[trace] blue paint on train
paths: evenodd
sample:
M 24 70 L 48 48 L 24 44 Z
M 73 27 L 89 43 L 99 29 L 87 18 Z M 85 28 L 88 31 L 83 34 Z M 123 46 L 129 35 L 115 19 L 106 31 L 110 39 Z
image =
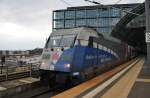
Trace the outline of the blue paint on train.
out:
M 55 66 L 55 71 L 69 72 L 70 72 L 70 68 L 66 67 L 65 68 L 65 64 L 71 64 L 73 59 L 74 49 L 75 48 L 69 48 L 71 49 L 64 50 L 60 58 L 57 62 Z
M 99 66 L 106 63 L 106 62 L 111 61 L 117 59 L 113 54 L 112 56 L 112 54 L 100 49 L 95 48 L 91 48 L 87 46 L 81 46 L 77 45 L 79 46 L 74 46 L 74 47 L 63 51 L 63 52 L 60 58 L 56 64 L 55 67 L 55 71 L 68 72 L 78 72 L 82 70 L 83 69 L 85 69 L 91 67 L 93 65 Z M 69 64 L 71 65 L 70 68 L 66 67 L 65 68 L 65 64 Z

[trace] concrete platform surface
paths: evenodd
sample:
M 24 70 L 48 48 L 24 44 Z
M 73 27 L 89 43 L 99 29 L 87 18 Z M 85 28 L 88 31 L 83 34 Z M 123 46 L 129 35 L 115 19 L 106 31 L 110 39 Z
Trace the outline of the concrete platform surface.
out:
M 150 66 L 144 65 L 141 71 L 134 84 L 132 88 L 130 94 L 129 92 L 128 98 L 150 98 Z
M 134 66 L 124 75 L 107 91 L 103 96 L 100 97 L 103 98 L 127 98 L 129 93 L 130 93 L 131 90 L 136 80 L 136 79 L 138 76 L 141 70 L 144 63 L 144 60 L 142 60 L 139 62 Z

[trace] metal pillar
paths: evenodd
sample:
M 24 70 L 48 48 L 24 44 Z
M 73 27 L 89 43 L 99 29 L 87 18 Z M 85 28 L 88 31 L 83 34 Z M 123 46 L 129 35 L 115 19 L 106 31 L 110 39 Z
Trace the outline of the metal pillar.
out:
M 145 7 L 146 21 L 146 36 L 147 50 L 147 58 L 146 63 L 148 70 L 150 76 L 150 0 L 145 0 Z

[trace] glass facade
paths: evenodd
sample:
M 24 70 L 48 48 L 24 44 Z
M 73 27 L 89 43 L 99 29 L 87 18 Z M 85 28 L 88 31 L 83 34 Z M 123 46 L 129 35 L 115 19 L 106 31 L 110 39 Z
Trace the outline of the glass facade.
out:
M 75 26 L 75 20 L 66 20 L 65 23 L 65 28 L 71 28 Z
M 93 9 L 95 10 L 86 10 L 86 18 L 96 18 L 98 16 L 98 12 L 97 9 Z
M 55 20 L 54 23 L 55 21 L 54 28 L 61 28 L 59 29 L 64 28 L 64 20 Z
M 97 26 L 98 22 L 97 19 L 86 19 L 88 26 L 93 27 L 97 27 L 98 25 Z
M 86 19 L 77 19 L 76 22 L 76 26 L 78 27 L 82 26 L 86 26 Z
M 77 10 L 76 13 L 76 18 L 86 18 L 86 10 Z
M 53 30 L 55 30 L 65 28 L 71 28 L 84 26 L 91 27 L 95 28 L 97 31 L 105 36 L 105 35 L 109 35 L 111 31 L 113 28 L 117 23 L 126 13 L 120 10 L 120 9 L 124 10 L 130 10 L 136 6 L 138 5 L 136 4 L 122 4 L 120 5 L 115 5 L 113 6 L 117 8 L 114 8 L 106 6 L 92 6 L 86 7 L 88 6 L 82 7 L 76 7 L 68 8 L 65 10 L 58 10 L 53 12 Z M 117 9 L 118 7 L 119 9 Z
M 53 19 L 64 19 L 64 11 L 60 11 L 62 12 L 55 12 L 54 15 L 55 18 Z
M 65 19 L 71 19 L 75 18 L 75 11 L 65 11 Z
M 99 15 L 101 17 L 109 17 L 109 12 L 108 8 L 101 8 L 103 9 L 98 9 Z

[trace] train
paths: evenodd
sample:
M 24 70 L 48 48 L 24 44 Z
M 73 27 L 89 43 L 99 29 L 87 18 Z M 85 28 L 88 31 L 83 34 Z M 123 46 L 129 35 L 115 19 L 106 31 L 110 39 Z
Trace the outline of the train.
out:
M 79 28 L 65 29 L 57 30 L 52 32 L 47 40 L 44 48 L 42 54 L 42 62 L 40 66 L 40 78 L 45 84 L 54 85 L 54 83 L 60 82 L 64 83 L 69 81 L 69 82 L 73 81 L 74 82 L 81 83 L 81 82 L 91 78 L 105 71 L 114 67 L 128 58 L 132 56 L 132 53 L 133 47 L 119 43 L 108 40 L 101 34 L 99 33 L 95 30 L 91 28 L 87 27 L 77 27 Z

